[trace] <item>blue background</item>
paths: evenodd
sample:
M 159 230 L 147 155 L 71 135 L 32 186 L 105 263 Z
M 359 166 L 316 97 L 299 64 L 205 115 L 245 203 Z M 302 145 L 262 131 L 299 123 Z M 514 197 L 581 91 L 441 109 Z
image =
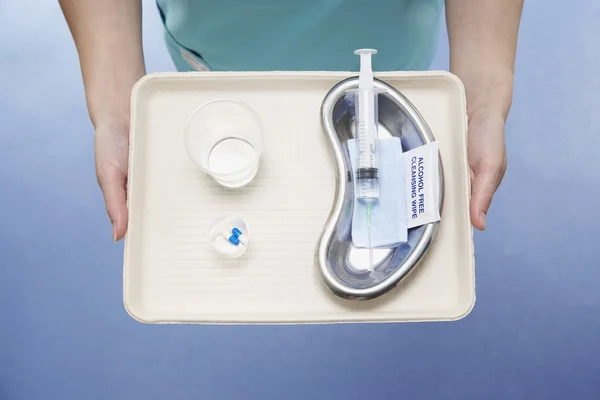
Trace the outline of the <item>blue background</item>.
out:
M 600 399 L 600 284 L 599 252 L 600 90 L 600 1 L 529 0 L 525 6 L 517 63 L 515 98 L 507 129 L 509 169 L 489 215 L 488 232 L 476 234 L 477 304 L 471 315 L 457 323 L 275 327 L 146 326 L 131 320 L 122 306 L 122 244 L 114 245 L 93 169 L 93 131 L 86 112 L 75 50 L 56 2 L 4 0 L 0 3 L 0 299 L 0 399 L 231 399 L 235 398 L 320 399 Z M 145 47 L 149 71 L 174 70 L 163 44 L 156 11 L 151 1 L 145 1 Z M 443 31 L 434 68 L 446 68 L 448 51 Z

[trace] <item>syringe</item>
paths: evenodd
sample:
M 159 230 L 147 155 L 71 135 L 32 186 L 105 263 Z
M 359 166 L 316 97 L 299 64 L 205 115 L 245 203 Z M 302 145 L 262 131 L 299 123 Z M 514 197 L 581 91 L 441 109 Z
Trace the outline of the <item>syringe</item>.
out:
M 373 259 L 373 251 L 371 233 L 372 210 L 374 205 L 379 200 L 379 176 L 377 154 L 377 116 L 378 110 L 376 93 L 375 95 L 371 58 L 378 51 L 371 49 L 361 49 L 354 52 L 360 57 L 359 87 L 356 93 L 355 104 L 356 136 L 358 143 L 358 167 L 356 172 L 357 188 L 357 200 L 365 204 L 367 215 L 370 270 L 374 270 Z

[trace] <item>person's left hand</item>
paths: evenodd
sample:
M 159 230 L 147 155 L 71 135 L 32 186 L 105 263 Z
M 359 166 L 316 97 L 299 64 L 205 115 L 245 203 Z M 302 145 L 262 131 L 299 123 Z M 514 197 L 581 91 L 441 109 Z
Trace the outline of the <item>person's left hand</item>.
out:
M 471 222 L 475 228 L 483 231 L 486 227 L 486 216 L 494 195 L 504 176 L 507 166 L 507 160 L 504 133 L 505 119 L 500 115 L 495 115 L 486 111 L 475 111 L 469 117 L 468 150 L 468 159 L 470 167 L 472 188 L 470 210 Z

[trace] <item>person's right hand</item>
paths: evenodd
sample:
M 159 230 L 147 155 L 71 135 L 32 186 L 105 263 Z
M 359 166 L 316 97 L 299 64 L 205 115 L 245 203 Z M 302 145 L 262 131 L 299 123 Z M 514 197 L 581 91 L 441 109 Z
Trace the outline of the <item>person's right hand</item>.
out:
M 104 196 L 106 207 L 112 226 L 113 241 L 121 240 L 126 233 L 128 217 L 126 197 L 129 138 L 129 106 L 132 87 L 145 73 L 145 67 L 142 43 L 142 0 L 58 0 L 75 42 L 80 63 L 89 115 L 95 129 L 95 154 L 97 178 Z
M 112 225 L 112 235 L 115 242 L 123 238 L 127 228 L 128 214 L 126 197 L 129 139 L 129 119 L 121 119 L 102 122 L 96 124 L 95 141 L 95 159 L 97 179 L 103 193 L 106 209 Z

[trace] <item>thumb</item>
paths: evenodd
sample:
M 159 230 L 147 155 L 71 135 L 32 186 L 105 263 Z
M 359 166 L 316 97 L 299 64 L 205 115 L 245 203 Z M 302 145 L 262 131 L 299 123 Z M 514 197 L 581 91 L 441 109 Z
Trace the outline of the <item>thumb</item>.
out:
M 98 176 L 98 181 L 102 190 L 108 215 L 112 224 L 112 235 L 115 242 L 123 238 L 126 231 L 128 214 L 126 200 L 126 173 L 114 167 L 99 168 L 97 172 Z
M 494 195 L 504 172 L 504 168 L 500 166 L 485 165 L 478 169 L 474 170 L 474 177 L 472 191 L 472 196 L 470 210 L 471 219 L 473 226 L 480 230 L 485 230 L 486 226 L 486 217 Z

